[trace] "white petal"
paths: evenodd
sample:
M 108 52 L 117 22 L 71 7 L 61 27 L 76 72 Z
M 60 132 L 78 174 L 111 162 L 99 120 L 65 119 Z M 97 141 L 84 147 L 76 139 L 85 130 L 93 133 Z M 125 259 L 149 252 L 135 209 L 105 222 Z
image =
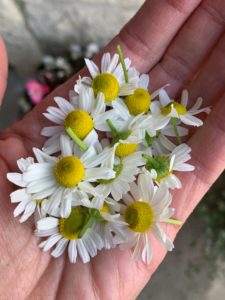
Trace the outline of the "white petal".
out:
M 77 247 L 79 255 L 81 258 L 84 264 L 85 263 L 86 263 L 90 261 L 90 257 L 86 249 L 82 240 L 83 239 L 78 239 L 77 242 Z
M 8 180 L 16 185 L 20 186 L 21 187 L 25 187 L 26 185 L 26 183 L 24 182 L 22 174 L 18 173 L 7 173 L 7 178 Z
M 118 54 L 114 54 L 114 55 L 111 60 L 109 64 L 106 72 L 109 73 L 113 73 L 113 72 L 115 69 L 117 65 L 119 59 L 119 55 Z
M 76 263 L 77 255 L 77 247 L 76 243 L 77 244 L 76 240 L 71 240 L 69 243 L 68 249 L 68 253 L 69 259 L 71 263 Z
M 64 218 L 70 217 L 69 216 L 71 212 L 72 204 L 72 195 L 71 193 L 69 194 L 68 195 L 63 197 L 63 199 L 61 203 L 61 217 Z
M 139 233 L 136 245 L 132 255 L 132 259 L 136 260 L 137 259 L 141 249 L 142 243 L 142 235 L 140 234 Z
M 46 230 L 51 229 L 58 226 L 58 219 L 53 217 L 45 217 L 47 218 L 40 219 L 37 223 L 37 229 L 40 230 Z
M 186 107 L 187 107 L 188 101 L 188 91 L 187 90 L 183 90 L 182 92 L 181 99 L 181 104 Z
M 89 182 L 93 182 L 98 180 L 99 179 L 106 179 L 104 180 L 110 179 L 115 177 L 116 173 L 112 170 L 108 168 L 100 167 L 102 168 L 98 168 L 86 169 L 85 172 L 85 180 L 87 180 Z
M 49 237 L 49 238 L 46 242 L 43 248 L 43 251 L 47 251 L 55 245 L 62 237 L 59 233 L 57 233 L 53 235 Z
M 34 201 L 30 201 L 26 206 L 26 207 L 23 214 L 20 219 L 19 222 L 22 223 L 26 221 L 34 212 L 36 207 L 36 203 Z
M 99 70 L 96 64 L 92 61 L 86 58 L 85 57 L 85 62 L 88 69 L 93 79 L 95 77 L 99 74 Z
M 70 138 L 66 135 L 62 134 L 60 137 L 60 147 L 62 156 L 72 156 L 72 147 L 73 143 Z
M 68 242 L 68 240 L 67 240 L 64 238 L 62 239 L 58 242 L 56 247 L 54 251 L 51 252 L 51 254 L 53 257 L 57 257 L 61 256 L 64 252 L 67 246 Z
M 32 182 L 30 181 L 41 179 L 53 175 L 53 168 L 51 164 L 49 163 L 36 163 L 28 167 L 27 171 L 23 174 L 23 180 L 26 182 Z
M 110 62 L 110 53 L 104 53 L 102 57 L 101 64 L 101 71 L 102 73 L 106 73 Z
M 19 189 L 15 191 L 10 194 L 11 202 L 13 203 L 17 203 L 22 201 L 23 200 L 27 200 L 27 201 L 31 199 L 30 195 L 27 193 L 25 188 L 23 189 Z
M 185 124 L 192 126 L 196 126 L 198 127 L 203 125 L 203 122 L 198 118 L 191 115 L 187 113 L 185 115 L 181 115 L 180 118 L 181 121 Z
M 186 163 L 182 163 L 184 164 L 176 165 L 174 168 L 174 170 L 179 171 L 192 171 L 196 168 L 194 166 Z
M 103 93 L 99 92 L 97 96 L 95 108 L 92 114 L 93 118 L 93 119 L 102 113 L 104 113 L 106 108 L 105 102 L 105 98 Z
M 145 172 L 144 174 L 140 174 L 138 178 L 138 185 L 139 193 L 141 197 L 142 200 L 146 201 L 150 201 L 153 197 L 154 191 L 154 187 L 153 182 L 151 176 L 149 172 Z M 136 200 L 138 200 L 137 198 Z
M 65 99 L 61 97 L 57 97 L 59 96 L 55 97 L 54 98 L 55 101 L 59 107 L 62 112 L 63 110 L 63 112 L 65 116 L 70 113 L 70 112 L 74 110 L 74 108 L 72 104 L 68 101 Z
M 35 156 L 38 162 L 41 163 L 47 162 L 48 163 L 55 163 L 59 160 L 57 158 L 49 155 L 37 148 L 34 148 L 32 149 Z
M 50 137 L 56 134 L 60 133 L 64 131 L 64 127 L 62 126 L 52 126 L 50 127 L 44 127 L 41 132 L 42 137 L 43 136 Z
M 151 243 L 150 239 L 147 234 L 144 234 L 144 247 L 142 251 L 142 259 L 146 264 L 150 264 L 151 261 L 153 256 Z
M 130 185 L 130 190 L 132 195 L 135 200 L 136 198 L 136 200 L 141 198 L 140 195 L 138 187 L 136 183 L 134 182 L 133 181 Z
M 14 217 L 16 217 L 22 213 L 25 209 L 26 206 L 29 202 L 30 201 L 26 199 L 22 201 L 18 204 L 13 213 Z
M 160 101 L 163 107 L 167 106 L 171 101 L 171 100 L 168 95 L 164 89 L 162 89 L 159 91 L 159 95 Z
M 154 224 L 152 228 L 152 231 L 157 240 L 159 240 L 164 246 L 168 251 L 172 251 L 174 247 L 173 242 L 168 238 L 166 234 L 162 228 L 159 224 Z
M 94 160 L 96 155 L 96 151 L 94 147 L 93 146 L 89 146 L 89 147 L 81 157 L 82 158 L 80 158 L 85 167 L 86 167 L 86 161 L 89 162 L 91 158 L 92 159 Z
M 147 90 L 148 89 L 149 81 L 149 75 L 145 74 L 142 74 L 140 77 L 140 79 L 138 85 L 139 87 Z
M 124 102 L 120 99 L 116 100 L 118 101 L 113 101 L 112 104 L 113 108 L 114 108 L 118 115 L 119 116 L 124 120 L 126 121 L 130 119 L 130 114 L 128 109 Z

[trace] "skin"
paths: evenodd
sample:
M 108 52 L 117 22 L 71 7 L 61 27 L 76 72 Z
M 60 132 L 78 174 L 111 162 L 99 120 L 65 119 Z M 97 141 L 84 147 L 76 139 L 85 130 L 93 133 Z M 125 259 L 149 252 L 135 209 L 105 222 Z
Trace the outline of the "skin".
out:
M 195 0 L 148 0 L 137 14 L 122 30 L 103 51 L 115 52 L 115 47 L 119 42 L 125 55 L 130 57 L 139 71 L 149 73 L 151 77 L 150 89 L 153 90 L 167 83 L 171 84 L 168 90 L 171 97 L 179 96 L 182 88 L 187 87 L 193 100 L 200 96 L 204 97 L 204 106 L 212 105 L 212 112 L 202 127 L 194 131 L 187 142 L 192 148 L 192 162 L 196 167 L 195 171 L 187 174 L 181 173 L 177 174 L 183 183 L 183 189 L 173 192 L 173 202 L 172 206 L 176 208 L 175 218 L 185 221 L 206 192 L 224 169 L 225 161 L 224 155 L 225 147 L 224 123 L 225 107 L 225 58 L 224 54 L 225 46 L 225 8 L 223 0 L 207 0 L 203 1 Z M 0 241 L 1 256 L 0 263 L 0 291 L 1 299 L 97 299 L 135 299 L 165 257 L 166 253 L 162 246 L 153 239 L 153 262 L 149 265 L 143 264 L 141 260 L 134 262 L 130 260 L 131 252 L 118 250 L 102 251 L 89 264 L 84 264 L 79 261 L 74 265 L 69 263 L 66 254 L 58 259 L 52 259 L 48 253 L 44 253 L 37 247 L 39 240 L 32 235 L 34 226 L 31 220 L 21 225 L 13 216 L 14 205 L 10 204 L 9 193 L 15 188 L 5 179 L 7 172 L 17 171 L 16 160 L 31 155 L 32 146 L 41 147 L 43 143 L 43 138 L 39 136 L 41 128 L 49 124 L 42 114 L 48 105 L 53 105 L 53 95 L 67 97 L 69 89 L 74 86 L 76 75 L 48 96 L 43 102 L 23 119 L 15 124 L 10 128 L 0 133 L 0 188 L 1 192 L 0 227 L 1 236 Z M 1 40 L 0 45 L 0 95 L 2 99 L 6 84 L 7 60 L 4 46 Z M 175 238 L 180 228 L 174 225 L 167 225 L 165 228 L 171 239 Z M 99 54 L 95 59 L 97 63 L 101 57 Z M 83 70 L 82 75 L 87 71 Z

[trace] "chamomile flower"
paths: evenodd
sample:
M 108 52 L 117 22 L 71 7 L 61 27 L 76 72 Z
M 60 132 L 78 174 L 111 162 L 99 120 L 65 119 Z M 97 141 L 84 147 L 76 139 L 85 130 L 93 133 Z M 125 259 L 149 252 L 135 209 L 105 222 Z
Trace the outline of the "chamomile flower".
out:
M 159 90 L 159 101 L 154 101 L 151 106 L 153 115 L 160 124 L 159 130 L 169 123 L 171 119 L 175 120 L 179 119 L 183 123 L 187 125 L 194 126 L 200 126 L 204 123 L 198 118 L 194 116 L 202 112 L 209 114 L 210 108 L 208 107 L 200 109 L 202 104 L 203 100 L 202 98 L 198 98 L 196 102 L 191 109 L 187 110 L 188 98 L 188 94 L 187 90 L 183 90 L 181 98 L 181 103 L 171 100 L 164 89 Z
M 163 222 L 170 222 L 170 218 L 174 213 L 174 209 L 169 207 L 171 203 L 172 198 L 166 186 L 161 184 L 159 188 L 154 187 L 150 174 L 146 172 L 139 175 L 137 184 L 133 182 L 131 185 L 130 193 L 123 196 L 123 200 L 125 204 L 121 212 L 125 222 L 127 223 L 127 239 L 120 247 L 124 249 L 129 249 L 135 246 L 132 257 L 133 259 L 137 259 L 141 251 L 142 253 L 142 259 L 145 263 L 150 264 L 152 257 L 152 249 L 149 235 L 150 231 L 160 243 L 170 252 L 174 247 L 172 242 L 164 231 L 160 223 Z
M 122 197 L 123 194 L 127 193 L 130 189 L 129 183 L 135 181 L 136 177 L 135 177 L 140 171 L 139 167 L 144 165 L 145 161 L 142 156 L 142 151 L 138 151 L 133 153 L 128 156 L 122 157 L 114 156 L 110 155 L 110 159 L 106 160 L 103 166 L 105 165 L 108 167 L 110 166 L 114 170 L 116 174 L 114 178 L 107 180 L 100 180 L 99 183 L 100 183 L 96 188 L 99 194 L 105 199 L 110 193 L 115 201 L 119 201 Z M 114 153 L 117 146 L 115 143 L 114 149 Z
M 135 84 L 131 83 L 126 83 L 125 80 L 122 65 L 119 61 L 119 55 L 115 53 L 111 59 L 110 53 L 106 53 L 102 55 L 101 65 L 101 69 L 92 61 L 88 59 L 85 59 L 86 65 L 90 73 L 91 77 L 87 77 L 79 78 L 74 88 L 77 93 L 80 93 L 81 87 L 83 85 L 88 86 L 93 88 L 96 97 L 100 92 L 104 94 L 106 104 L 111 102 L 115 100 L 119 97 L 129 95 L 133 93 L 135 88 Z M 127 57 L 124 61 L 126 70 L 129 68 L 131 62 Z
M 89 213 L 87 208 L 83 207 L 73 207 L 68 217 L 64 218 L 56 217 L 51 217 L 53 216 L 43 218 L 37 221 L 37 228 L 35 232 L 36 236 L 43 237 L 49 236 L 48 239 L 40 243 L 39 247 L 43 249 L 43 251 L 47 251 L 55 246 L 55 249 L 50 253 L 54 257 L 58 257 L 62 255 L 68 246 L 68 253 L 69 259 L 71 263 L 75 263 L 77 259 L 78 253 L 84 264 L 90 261 L 90 257 L 93 257 L 97 255 L 97 250 L 102 249 L 104 245 L 102 239 L 98 233 L 91 228 L 84 230 L 86 224 L 89 217 Z
M 189 153 L 191 152 L 191 148 L 185 144 L 181 144 L 173 149 L 170 154 L 162 154 L 153 157 L 147 154 L 143 154 L 143 156 L 146 160 L 145 168 L 150 172 L 151 176 L 155 182 L 159 185 L 159 184 L 164 183 L 167 187 L 172 189 L 177 188 L 181 188 L 181 183 L 178 177 L 174 173 L 174 171 L 193 171 L 195 167 L 187 163 L 187 162 L 191 157 Z
M 104 249 L 110 249 L 114 247 L 119 243 L 125 240 L 125 236 L 123 228 L 126 224 L 121 218 L 120 214 L 118 213 L 120 209 L 120 205 L 116 201 L 109 197 L 105 198 L 107 199 L 97 197 L 93 197 L 90 199 L 86 196 L 82 195 L 81 198 L 80 205 L 87 207 L 93 210 L 93 221 L 95 221 L 93 226 L 93 230 L 99 234 L 102 238 L 104 245 Z
M 25 159 L 21 158 L 17 162 L 18 167 L 21 172 L 22 173 L 7 173 L 7 179 L 16 185 L 22 187 L 21 189 L 18 189 L 10 194 L 11 202 L 14 203 L 19 203 L 15 209 L 14 212 L 14 217 L 21 215 L 20 219 L 19 220 L 21 223 L 24 222 L 32 215 L 37 211 L 37 212 L 40 216 L 44 216 L 45 214 L 45 206 L 47 199 L 42 198 L 34 200 L 33 200 L 31 195 L 27 191 L 27 184 L 23 179 L 23 178 L 22 174 L 27 171 L 28 168 L 34 164 L 34 159 L 31 157 L 29 157 Z
M 146 127 L 148 129 L 151 116 L 149 115 L 142 115 L 142 114 L 135 116 L 131 116 L 129 112 L 124 103 L 120 100 L 119 100 L 113 104 L 114 109 L 112 109 L 114 115 L 118 113 L 118 117 L 123 121 L 118 120 L 115 126 L 111 120 L 107 120 L 107 123 L 112 132 L 113 138 L 112 142 L 114 144 L 118 143 L 115 153 L 118 157 L 124 157 L 128 156 L 133 153 L 138 149 L 138 145 L 144 140 Z M 117 127 L 118 123 L 120 125 Z
M 166 127 L 160 130 L 146 130 L 145 136 L 145 140 L 143 142 L 143 146 L 141 149 L 148 152 L 150 149 L 150 152 L 154 155 L 168 154 L 177 146 L 167 137 L 172 137 L 172 138 L 176 136 L 174 129 L 172 125 L 168 124 Z M 180 126 L 178 124 L 177 129 L 178 133 L 180 137 L 186 136 L 188 133 L 188 129 Z
M 38 149 L 34 149 L 34 154 L 39 161 L 29 166 L 22 175 L 22 178 L 26 185 L 28 193 L 32 194 L 32 199 L 37 200 L 49 197 L 46 208 L 49 214 L 59 206 L 60 206 L 60 211 L 61 217 L 68 217 L 71 211 L 71 205 L 74 192 L 78 190 L 90 190 L 89 186 L 91 181 L 92 182 L 103 179 L 110 179 L 114 177 L 115 173 L 111 168 L 99 167 L 104 161 L 108 155 L 106 151 L 97 155 L 95 150 L 91 145 L 79 158 L 73 151 L 72 141 L 65 135 L 61 135 L 60 142 L 61 157 L 54 157 L 50 156 Z M 42 160 L 40 162 L 40 156 Z
M 60 134 L 68 134 L 68 128 L 70 128 L 75 135 L 87 145 L 94 145 L 98 140 L 98 135 L 95 129 L 103 131 L 110 131 L 106 123 L 106 119 L 109 118 L 115 119 L 113 115 L 109 111 L 105 112 L 106 108 L 104 100 L 104 95 L 101 93 L 98 94 L 96 100 L 92 88 L 81 88 L 80 94 L 73 97 L 71 102 L 68 101 L 60 97 L 53 98 L 59 107 L 48 107 L 47 112 L 43 114 L 45 117 L 56 124 L 55 126 L 45 127 L 41 132 L 42 135 L 48 137 L 48 139 L 44 144 L 44 151 L 49 154 L 55 153 L 60 150 Z

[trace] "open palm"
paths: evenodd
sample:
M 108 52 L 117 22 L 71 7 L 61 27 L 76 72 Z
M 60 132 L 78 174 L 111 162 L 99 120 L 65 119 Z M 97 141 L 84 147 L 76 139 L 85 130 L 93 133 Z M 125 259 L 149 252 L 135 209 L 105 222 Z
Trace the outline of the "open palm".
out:
M 184 222 L 205 193 L 224 169 L 225 161 L 224 155 L 225 147 L 224 125 L 225 105 L 225 33 L 225 8 L 223 0 L 216 1 L 212 0 L 148 0 L 137 14 L 112 41 L 103 51 L 115 52 L 116 44 L 121 44 L 124 54 L 132 59 L 136 68 L 141 72 L 149 73 L 151 80 L 150 89 L 154 90 L 167 83 L 171 84 L 168 90 L 171 97 L 179 96 L 181 89 L 185 86 L 190 93 L 191 99 L 202 96 L 205 104 L 213 107 L 212 112 L 203 127 L 194 132 L 188 142 L 192 148 L 192 162 L 196 167 L 196 171 L 186 174 L 179 174 L 184 188 L 173 193 L 173 205 L 176 209 L 176 217 Z M 48 96 L 43 102 L 22 120 L 0 134 L 0 188 L 1 192 L 0 227 L 1 234 L 0 241 L 0 291 L 1 299 L 109 299 L 134 299 L 139 293 L 163 259 L 167 252 L 153 239 L 153 262 L 148 266 L 144 265 L 141 261 L 133 262 L 129 251 L 122 251 L 117 249 L 101 251 L 90 263 L 84 264 L 79 260 L 74 264 L 69 263 L 66 254 L 57 259 L 52 259 L 48 253 L 43 253 L 37 246 L 39 241 L 33 234 L 34 225 L 31 221 L 21 224 L 13 217 L 13 206 L 10 202 L 9 195 L 14 188 L 6 179 L 6 173 L 17 171 L 16 160 L 31 155 L 32 146 L 41 147 L 44 139 L 39 135 L 41 129 L 47 122 L 41 114 L 52 103 L 53 95 L 67 97 L 69 89 L 75 84 L 76 75 Z M 6 66 L 6 61 L 3 44 L 0 42 L 0 98 L 5 88 Z M 171 239 L 175 238 L 179 228 L 173 225 L 167 225 L 166 230 Z M 99 62 L 100 54 L 94 59 Z

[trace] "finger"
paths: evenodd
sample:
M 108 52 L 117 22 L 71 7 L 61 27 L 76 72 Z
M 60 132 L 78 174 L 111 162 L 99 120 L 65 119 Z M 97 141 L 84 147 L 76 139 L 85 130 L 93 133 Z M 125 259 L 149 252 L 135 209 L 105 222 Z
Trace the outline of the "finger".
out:
M 173 201 L 171 206 L 175 208 L 175 215 L 172 217 L 179 220 L 184 224 L 186 220 L 190 215 L 198 204 L 209 188 L 215 181 L 223 171 L 225 167 L 225 125 L 224 121 L 225 109 L 225 93 L 222 98 L 217 103 L 215 107 L 203 126 L 204 127 L 199 128 L 189 142 L 192 149 L 192 158 L 191 162 L 195 167 L 195 172 L 179 173 L 178 176 L 182 183 L 182 189 L 173 192 Z M 158 250 L 151 266 L 150 272 L 152 275 L 166 254 L 167 251 L 162 247 L 158 248 L 157 244 L 152 246 Z M 174 240 L 181 227 L 179 226 L 169 224 L 165 224 L 165 230 L 170 238 Z
M 145 2 L 145 5 L 141 8 L 139 12 L 122 30 L 109 46 L 112 51 L 116 44 L 120 43 L 126 55 L 130 57 L 137 68 L 142 72 L 146 72 L 159 61 L 168 46 L 180 28 L 189 16 L 200 3 L 202 1 L 196 0 L 150 0 Z
M 194 99 L 200 96 L 202 97 L 207 105 L 211 104 L 221 97 L 225 90 L 225 54 L 224 56 L 225 50 L 225 33 L 216 46 L 214 50 L 210 56 L 208 60 L 202 67 L 200 71 L 195 79 L 191 84 L 189 88 L 190 96 Z
M 3 40 L 0 35 L 0 107 L 2 103 L 2 102 L 6 87 L 7 82 L 8 66 L 7 54 L 5 46 Z
M 215 107 L 203 126 L 198 130 L 190 140 L 189 143 L 192 149 L 192 159 L 191 163 L 195 166 L 195 171 L 190 173 L 180 175 L 183 187 L 182 190 L 175 192 L 173 205 L 176 209 L 177 217 L 184 221 L 191 213 L 200 200 L 223 171 L 225 167 L 225 124 L 224 120 L 225 110 L 225 93 L 222 98 L 217 103 Z
M 176 96 L 185 85 L 187 85 L 199 68 L 209 55 L 213 48 L 220 38 L 224 31 L 225 17 L 225 8 L 223 0 L 216 1 L 212 0 L 206 0 L 200 5 L 185 24 L 168 49 L 160 63 L 150 72 L 151 80 L 151 86 L 152 90 L 155 90 L 167 83 L 171 84 L 168 90 L 171 96 Z

